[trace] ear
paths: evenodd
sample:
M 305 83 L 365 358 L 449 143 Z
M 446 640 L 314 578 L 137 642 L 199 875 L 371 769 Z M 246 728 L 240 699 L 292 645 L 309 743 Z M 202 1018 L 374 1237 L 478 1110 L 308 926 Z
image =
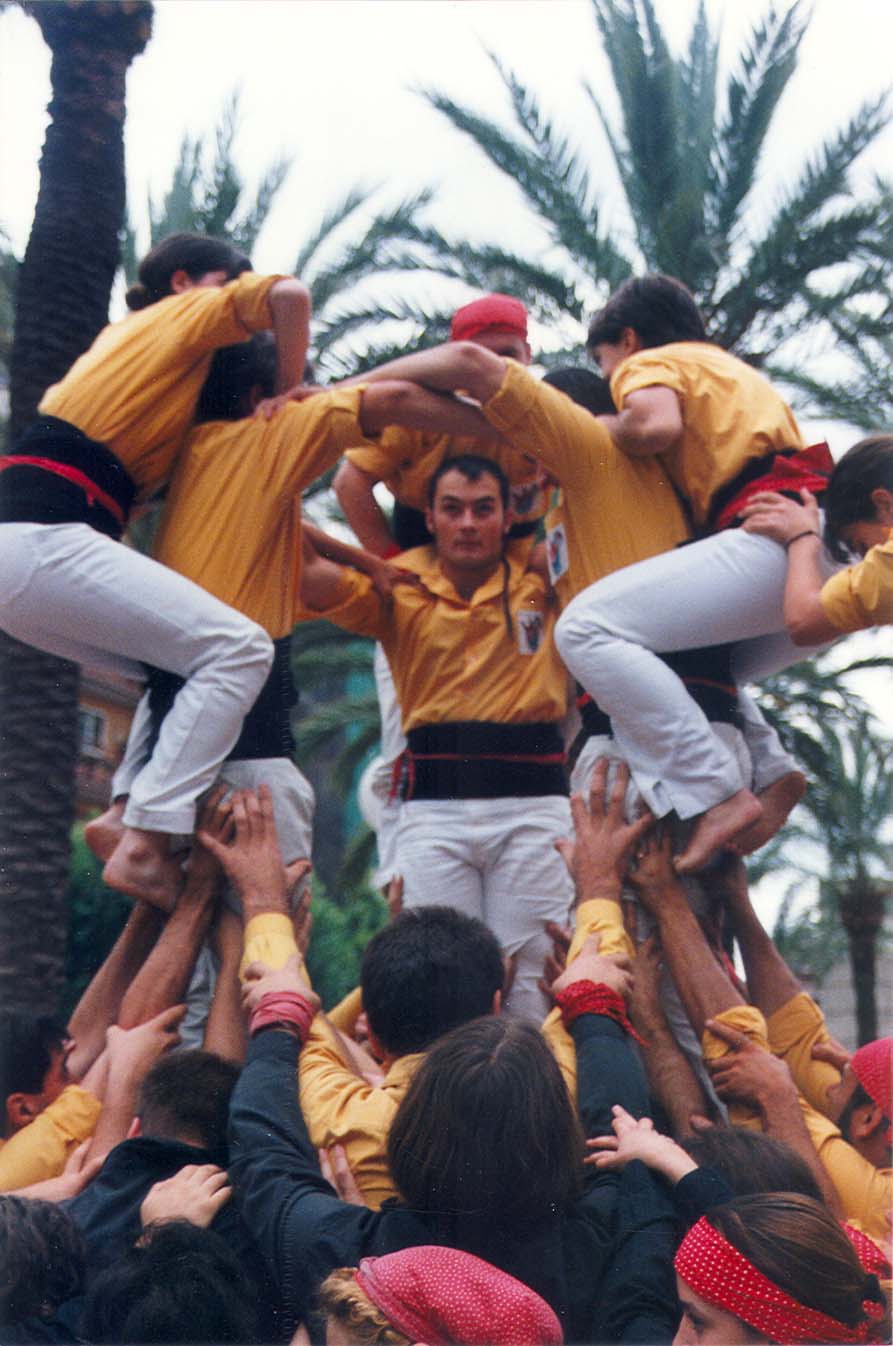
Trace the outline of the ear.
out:
M 849 1131 L 853 1141 L 869 1141 L 881 1130 L 886 1128 L 889 1123 L 879 1107 L 874 1104 L 866 1104 L 853 1110 Z
M 501 989 L 497 989 L 494 993 L 492 1002 L 491 1013 L 493 1015 L 499 1015 L 502 1011 L 502 993 Z
M 428 531 L 433 537 L 434 533 L 434 518 L 433 511 L 430 507 L 426 507 L 424 514 L 425 514 L 425 521 Z
M 39 1113 L 40 1109 L 34 1102 L 34 1096 L 23 1092 L 16 1092 L 8 1096 L 6 1100 L 7 1134 L 12 1134 L 31 1123 Z
M 183 293 L 194 287 L 194 282 L 187 272 L 183 269 L 178 269 L 172 273 L 169 283 L 170 289 L 173 294 L 178 294 Z
M 870 498 L 874 507 L 876 519 L 880 522 L 893 522 L 893 492 L 883 487 L 877 487 L 871 493 Z
M 622 332 L 620 344 L 624 349 L 627 355 L 635 353 L 643 349 L 641 341 L 637 332 L 632 327 L 625 327 Z
M 379 1061 L 390 1059 L 391 1055 L 384 1047 L 372 1029 L 368 1025 L 368 1019 L 367 1021 L 369 1046 L 372 1054 Z
M 525 341 L 524 345 L 525 357 L 523 363 L 529 366 L 532 362 L 532 351 L 529 342 Z

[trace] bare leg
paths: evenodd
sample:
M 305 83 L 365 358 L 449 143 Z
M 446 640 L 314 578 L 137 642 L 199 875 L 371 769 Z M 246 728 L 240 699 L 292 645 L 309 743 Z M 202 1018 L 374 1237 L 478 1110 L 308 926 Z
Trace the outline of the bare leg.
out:
M 109 886 L 125 894 L 148 902 L 168 912 L 174 908 L 182 883 L 181 865 L 169 852 L 170 837 L 166 834 L 126 826 L 103 871 L 103 880 Z
M 110 859 L 124 833 L 123 815 L 126 804 L 126 795 L 115 799 L 105 812 L 87 823 L 84 828 L 84 838 L 91 851 L 101 860 L 106 861 Z
M 726 847 L 738 856 L 750 854 L 768 842 L 784 824 L 795 805 L 802 799 L 807 787 L 806 777 L 801 771 L 791 771 L 756 794 L 764 812 L 756 823 L 738 833 Z
M 705 866 L 716 852 L 727 847 L 740 832 L 759 823 L 762 813 L 761 802 L 748 789 L 741 789 L 727 799 L 709 809 L 700 816 L 685 850 L 673 860 L 677 873 L 695 873 Z

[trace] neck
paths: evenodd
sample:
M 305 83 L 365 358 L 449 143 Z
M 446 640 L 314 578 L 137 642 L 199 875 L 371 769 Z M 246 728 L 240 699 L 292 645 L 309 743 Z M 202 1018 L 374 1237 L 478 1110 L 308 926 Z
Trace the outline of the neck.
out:
M 477 589 L 483 585 L 495 572 L 501 563 L 501 557 L 496 560 L 472 569 L 465 567 L 457 567 L 447 561 L 441 560 L 441 571 L 462 598 L 467 601 L 473 596 Z

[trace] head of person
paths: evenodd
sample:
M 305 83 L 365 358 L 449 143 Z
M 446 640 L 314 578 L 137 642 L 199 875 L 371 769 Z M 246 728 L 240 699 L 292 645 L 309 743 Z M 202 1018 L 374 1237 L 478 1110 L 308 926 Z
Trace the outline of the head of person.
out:
M 393 1057 L 426 1050 L 437 1038 L 472 1019 L 499 1011 L 504 971 L 499 945 L 491 931 L 480 921 L 446 906 L 405 910 L 371 939 L 364 952 L 361 971 L 363 1004 L 372 1038 L 385 1055 Z
M 532 357 L 528 339 L 528 316 L 525 306 L 518 300 L 510 296 L 494 293 L 476 299 L 456 310 L 451 321 L 450 341 L 471 341 L 505 358 L 510 358 L 529 366 Z
M 252 268 L 250 260 L 229 242 L 195 233 L 179 232 L 168 236 L 153 247 L 140 263 L 137 282 L 128 289 L 124 298 L 130 310 L 138 310 L 165 298 L 191 289 L 221 286 Z
M 692 294 L 682 282 L 663 274 L 654 273 L 624 281 L 590 322 L 586 350 L 608 380 L 621 361 L 638 351 L 675 342 L 690 341 L 703 342 L 708 340 L 703 320 Z
M 884 542 L 893 524 L 893 434 L 879 434 L 862 440 L 845 453 L 835 465 L 830 477 L 825 498 L 825 542 L 835 559 L 845 562 L 850 559 L 850 552 L 865 553 L 869 548 Z
M 0 1323 L 20 1322 L 26 1318 L 50 1318 L 61 1304 L 81 1292 L 85 1271 L 85 1243 L 80 1229 L 68 1212 L 55 1202 L 30 1199 L 14 1195 L 0 1195 Z
M 893 1136 L 893 1036 L 867 1043 L 856 1051 L 843 1071 L 839 1082 L 829 1087 L 826 1095 L 829 1115 L 835 1120 L 843 1135 L 863 1156 L 878 1167 L 890 1167 Z
M 255 1307 L 258 1291 L 245 1271 L 241 1260 L 221 1235 L 183 1220 L 149 1226 L 137 1244 L 125 1251 L 91 1281 L 84 1307 L 82 1330 L 84 1340 L 96 1343 L 181 1343 L 246 1344 L 257 1340 L 258 1316 Z
M 821 1203 L 824 1199 L 821 1189 L 808 1165 L 792 1147 L 763 1133 L 732 1127 L 716 1126 L 681 1141 L 681 1145 L 699 1166 L 717 1170 L 736 1196 L 782 1191 L 799 1193 Z
M 540 1032 L 529 1024 L 500 1015 L 479 1019 L 458 1028 L 436 1042 L 420 1065 L 391 1125 L 387 1146 L 390 1171 L 400 1195 L 409 1207 L 448 1218 L 485 1220 L 489 1228 L 526 1229 L 568 1206 L 580 1192 L 582 1133 L 557 1063 Z
M 69 1043 L 65 1026 L 50 1016 L 36 1016 L 23 1011 L 0 1010 L 0 1098 L 2 1105 L 0 1112 L 0 1136 L 6 1138 L 30 1123 L 57 1098 L 70 1082 L 66 1067 L 66 1054 Z
M 330 1274 L 321 1286 L 320 1302 L 327 1321 L 326 1346 L 365 1346 L 422 1342 L 432 1346 L 547 1346 L 564 1341 L 560 1323 L 550 1306 L 524 1283 L 479 1258 L 455 1248 L 433 1245 L 413 1247 L 379 1257 L 363 1259 L 358 1268 L 342 1268 Z
M 564 366 L 548 372 L 543 376 L 543 382 L 558 389 L 595 416 L 616 414 L 616 407 L 611 395 L 609 381 L 591 370 L 581 366 Z
M 239 1075 L 239 1069 L 235 1064 L 207 1051 L 195 1049 L 166 1054 L 161 1057 L 145 1076 L 140 1087 L 136 1111 L 142 1135 L 178 1141 L 214 1151 L 225 1151 L 230 1098 Z
M 247 341 L 218 349 L 213 356 L 196 408 L 195 419 L 198 423 L 240 419 L 251 414 L 257 402 L 274 394 L 277 374 L 277 351 L 275 339 L 269 331 L 255 334 Z
M 443 460 L 428 482 L 428 507 L 425 513 L 425 520 L 439 558 L 457 569 L 478 570 L 498 563 L 503 554 L 506 535 L 511 525 L 508 478 L 498 464 L 487 458 L 472 454 L 464 454 Z
M 683 1317 L 673 1346 L 754 1343 L 805 1343 L 858 1342 L 872 1339 L 872 1327 L 884 1314 L 884 1301 L 876 1278 L 865 1273 L 855 1249 L 838 1222 L 825 1206 L 799 1194 L 784 1192 L 738 1197 L 725 1205 L 712 1208 L 684 1237 L 675 1261 Z

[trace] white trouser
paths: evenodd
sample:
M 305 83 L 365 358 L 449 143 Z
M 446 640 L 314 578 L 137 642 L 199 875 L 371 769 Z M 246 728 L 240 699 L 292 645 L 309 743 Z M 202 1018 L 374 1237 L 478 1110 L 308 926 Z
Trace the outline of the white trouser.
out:
M 194 825 L 196 798 L 211 785 L 271 667 L 273 646 L 263 629 L 180 575 L 84 524 L 4 523 L 0 525 L 0 627 L 15 638 L 66 659 L 107 667 L 131 677 L 144 678 L 143 664 L 153 664 L 187 678 L 165 720 L 153 755 L 133 781 L 124 820 L 129 826 L 170 833 L 190 833 Z
M 739 682 L 758 678 L 806 657 L 811 651 L 795 646 L 784 629 L 783 600 L 787 561 L 783 547 L 769 539 L 731 529 L 623 569 L 587 588 L 569 604 L 556 627 L 556 642 L 567 667 L 611 719 L 617 745 L 649 807 L 659 818 L 674 809 L 681 818 L 691 818 L 736 793 L 745 784 L 739 767 L 681 681 L 656 654 L 715 644 L 734 643 L 732 673 Z M 824 573 L 830 575 L 836 567 L 825 555 Z
M 402 714 L 388 660 L 381 643 L 375 643 L 373 667 L 379 704 L 381 727 L 380 753 L 382 762 L 373 787 L 382 800 L 376 829 L 377 836 L 378 865 L 374 874 L 376 887 L 383 888 L 399 873 L 396 860 L 396 839 L 401 807 L 400 799 L 390 799 L 393 764 L 406 748 L 407 741 L 402 729 Z
M 574 896 L 570 878 L 553 842 L 572 833 L 568 799 L 561 796 L 486 799 L 416 800 L 403 803 L 397 837 L 397 865 L 405 883 L 403 902 L 406 907 L 448 906 L 482 920 L 491 929 L 506 955 L 517 955 L 515 978 L 507 999 L 506 1012 L 540 1023 L 550 1006 L 537 984 L 552 943 L 543 927 L 548 920 L 566 924 Z

